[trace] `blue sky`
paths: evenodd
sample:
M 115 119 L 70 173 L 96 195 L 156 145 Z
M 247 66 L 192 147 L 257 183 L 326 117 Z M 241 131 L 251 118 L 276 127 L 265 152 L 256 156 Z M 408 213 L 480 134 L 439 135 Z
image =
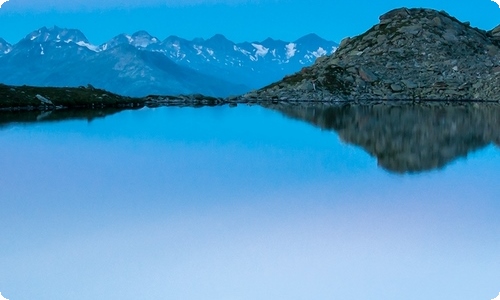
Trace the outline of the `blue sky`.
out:
M 223 34 L 230 39 L 237 42 L 248 41 L 261 41 L 268 37 L 290 41 L 313 32 L 329 40 L 340 41 L 343 37 L 356 35 L 362 33 L 378 21 L 378 16 L 390 9 L 403 6 L 410 7 L 426 7 L 446 11 L 463 21 L 470 21 L 472 25 L 484 29 L 490 29 L 500 23 L 500 10 L 497 4 L 489 0 L 466 0 L 462 1 L 450 0 L 396 0 L 376 1 L 364 0 L 342 1 L 270 0 L 146 0 L 139 1 L 125 0 L 52 0 L 48 1 L 32 0 L 9 0 L 0 9 L 0 36 L 11 43 L 15 43 L 30 32 L 40 27 L 56 25 L 62 27 L 81 29 L 93 44 L 99 44 L 121 33 L 132 33 L 139 30 L 146 30 L 158 38 L 163 39 L 170 35 L 176 35 L 190 39 L 197 37 L 208 38 L 217 33 Z

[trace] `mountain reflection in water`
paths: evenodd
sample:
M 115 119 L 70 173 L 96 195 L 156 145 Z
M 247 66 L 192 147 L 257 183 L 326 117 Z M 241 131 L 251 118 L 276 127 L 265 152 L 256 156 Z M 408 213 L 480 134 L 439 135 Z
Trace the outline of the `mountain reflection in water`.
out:
M 298 105 L 282 104 L 266 105 L 266 107 L 279 111 L 290 117 L 308 122 L 323 129 L 335 131 L 341 139 L 348 143 L 357 145 L 377 158 L 380 166 L 390 171 L 400 173 L 410 173 L 426 171 L 441 168 L 456 159 L 492 144 L 500 147 L 500 106 L 492 104 L 465 104 L 445 105 L 429 103 L 430 104 L 415 104 L 393 105 L 389 104 L 367 105 L 332 105 L 324 104 Z
M 296 104 L 281 103 L 262 105 L 267 108 L 278 111 L 289 117 L 307 122 L 326 130 L 335 131 L 343 141 L 359 146 L 372 155 L 376 157 L 380 166 L 389 171 L 399 173 L 413 173 L 442 168 L 454 160 L 492 144 L 500 147 L 500 105 L 492 104 L 470 104 L 462 103 L 447 105 L 434 103 L 420 104 L 380 104 L 372 105 L 350 104 Z M 63 110 L 44 112 L 33 111 L 29 112 L 0 112 L 0 128 L 8 126 L 13 123 L 53 122 L 77 119 L 93 120 L 115 114 L 123 110 L 118 108 L 102 109 Z

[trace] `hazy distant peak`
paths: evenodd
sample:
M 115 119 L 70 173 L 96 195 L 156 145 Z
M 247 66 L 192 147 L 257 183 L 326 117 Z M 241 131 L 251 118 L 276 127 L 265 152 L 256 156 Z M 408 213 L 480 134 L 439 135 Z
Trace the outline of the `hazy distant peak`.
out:
M 206 39 L 206 43 L 211 44 L 225 44 L 229 43 L 233 44 L 233 42 L 232 42 L 225 37 L 224 35 L 220 34 L 216 34 L 210 38 L 207 41 Z
M 167 37 L 163 42 L 165 43 L 165 42 L 169 43 L 170 41 L 170 43 L 175 42 L 181 42 L 188 41 L 178 36 L 174 35 L 171 35 Z
M 150 35 L 147 31 L 143 30 L 140 30 L 132 34 L 132 37 L 144 36 L 145 37 L 151 37 L 152 39 L 152 35 Z
M 199 38 L 194 38 L 191 42 L 193 43 L 200 44 L 205 42 L 205 39 L 201 38 L 197 37 Z
M 257 44 L 261 44 L 266 47 L 271 48 L 280 49 L 284 49 L 285 45 L 289 43 L 281 40 L 277 40 L 269 37 L 268 38 Z
M 296 40 L 295 43 L 300 44 L 320 43 L 323 43 L 327 41 L 316 34 L 312 33 L 310 33 Z
M 216 34 L 209 39 L 213 40 L 227 40 L 227 38 L 222 34 Z
M 246 42 L 237 43 L 236 45 L 239 47 L 248 48 L 248 47 L 252 47 L 252 43 L 248 42 L 244 41 Z M 256 43 L 258 42 L 253 42 Z
M 267 38 L 263 41 L 262 40 L 262 44 L 269 44 L 277 42 L 281 42 L 281 41 L 273 39 L 274 38 L 269 37 Z

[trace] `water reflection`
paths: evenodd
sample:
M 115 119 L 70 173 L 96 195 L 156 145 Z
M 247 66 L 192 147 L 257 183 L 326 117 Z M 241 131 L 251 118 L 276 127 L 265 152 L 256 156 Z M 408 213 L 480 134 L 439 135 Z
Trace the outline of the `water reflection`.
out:
M 395 105 L 346 105 L 338 106 L 322 104 L 306 105 L 275 104 L 267 107 L 277 110 L 290 117 L 308 122 L 323 129 L 335 131 L 345 142 L 357 145 L 377 158 L 380 166 L 390 171 L 399 173 L 414 172 L 421 172 L 443 167 L 452 161 L 491 144 L 500 145 L 500 106 L 487 104 L 478 105 L 468 104 L 453 105 L 413 104 L 399 106 Z
M 492 144 L 500 147 L 500 106 L 493 104 L 465 104 L 449 105 L 423 104 L 388 105 L 384 104 L 371 105 L 291 104 L 280 103 L 263 106 L 280 112 L 289 117 L 307 122 L 326 130 L 335 131 L 343 141 L 359 146 L 376 158 L 380 166 L 389 171 L 399 173 L 412 173 L 440 169 L 455 160 Z M 65 110 L 42 112 L 0 112 L 0 129 L 15 123 L 53 122 L 78 119 L 90 121 L 118 113 L 124 109 L 115 108 L 97 109 Z
M 377 167 L 373 158 L 360 148 L 340 142 L 335 134 L 283 116 L 279 112 L 255 106 L 239 106 L 233 109 L 226 106 L 197 109 L 173 107 L 122 112 L 105 118 L 107 111 L 86 116 L 80 111 L 76 117 L 87 121 L 48 122 L 63 113 L 10 117 L 11 122 L 31 123 L 22 126 L 4 121 L 0 135 L 0 290 L 8 299 L 87 300 L 90 294 L 105 299 L 263 299 L 380 299 L 391 300 L 452 299 L 456 300 L 491 299 L 498 291 L 500 235 L 498 170 L 500 166 L 499 150 L 489 147 L 440 171 L 408 176 L 395 176 Z M 379 137 L 367 129 L 381 127 L 377 122 L 393 114 L 396 121 L 383 126 L 396 126 L 406 111 L 395 109 L 374 112 L 350 107 L 336 108 L 341 114 L 323 113 L 326 109 L 306 108 L 288 108 L 296 115 L 306 115 L 326 128 L 336 128 L 345 141 L 350 127 L 354 134 Z M 420 114 L 433 114 L 424 109 Z
M 104 108 L 100 109 L 83 109 L 71 110 L 39 111 L 0 111 L 0 129 L 3 127 L 8 126 L 14 123 L 25 123 L 48 122 L 55 122 L 67 120 L 85 120 L 90 121 L 112 115 L 123 110 L 119 108 Z

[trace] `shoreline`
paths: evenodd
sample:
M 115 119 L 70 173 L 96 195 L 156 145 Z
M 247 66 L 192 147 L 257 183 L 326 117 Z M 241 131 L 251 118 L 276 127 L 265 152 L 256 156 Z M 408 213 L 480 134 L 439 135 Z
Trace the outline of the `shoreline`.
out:
M 243 95 L 223 98 L 206 96 L 199 94 L 171 96 L 153 95 L 142 97 L 130 97 L 118 95 L 107 91 L 95 88 L 91 86 L 74 88 L 52 87 L 10 86 L 0 84 L 0 112 L 25 111 L 38 111 L 42 112 L 62 110 L 82 110 L 111 108 L 118 109 L 136 109 L 146 107 L 150 108 L 171 106 L 186 107 L 223 106 L 223 105 L 234 106 L 247 104 L 264 106 L 276 104 L 291 105 L 316 105 L 314 104 L 341 106 L 348 105 L 390 105 L 394 106 L 405 105 L 448 105 L 485 104 L 500 105 L 500 100 L 462 99 L 458 100 L 446 99 L 385 99 L 374 97 L 370 99 L 352 99 L 348 100 L 342 99 L 282 99 L 275 97 L 247 97 Z
M 205 99 L 201 99 L 193 100 L 189 99 L 173 97 L 167 100 L 163 99 L 157 100 L 143 100 L 139 98 L 129 103 L 106 104 L 102 103 L 93 103 L 89 104 L 83 103 L 70 106 L 54 105 L 46 105 L 32 106 L 34 105 L 0 107 L 0 112 L 44 112 L 64 110 L 69 111 L 88 110 L 115 109 L 124 110 L 146 108 L 171 107 L 204 107 L 227 106 L 234 107 L 238 105 L 260 105 L 262 106 L 279 104 L 295 106 L 302 105 L 322 105 L 341 106 L 352 105 L 371 106 L 376 105 L 399 106 L 411 105 L 434 106 L 454 106 L 477 105 L 487 104 L 500 106 L 500 101 L 496 100 L 468 100 L 428 99 L 410 100 L 406 99 L 396 100 L 376 99 L 368 100 L 364 99 L 358 100 L 342 100 L 338 101 L 322 100 L 299 100 L 289 101 L 269 99 L 248 99 L 241 101 L 235 101 L 224 99 L 209 100 Z

